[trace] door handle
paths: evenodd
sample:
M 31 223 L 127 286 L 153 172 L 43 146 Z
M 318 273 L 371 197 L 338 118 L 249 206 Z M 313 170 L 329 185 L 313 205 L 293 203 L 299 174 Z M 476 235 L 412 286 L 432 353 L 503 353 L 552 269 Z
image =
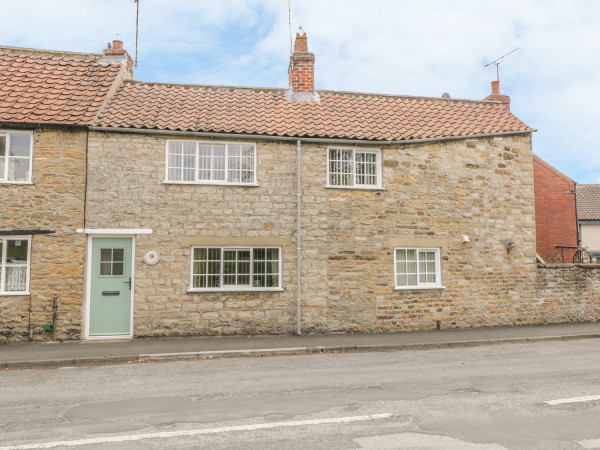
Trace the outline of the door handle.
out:
M 127 284 L 128 284 L 129 288 L 130 291 L 131 289 L 131 277 L 129 277 L 129 280 L 122 283 Z

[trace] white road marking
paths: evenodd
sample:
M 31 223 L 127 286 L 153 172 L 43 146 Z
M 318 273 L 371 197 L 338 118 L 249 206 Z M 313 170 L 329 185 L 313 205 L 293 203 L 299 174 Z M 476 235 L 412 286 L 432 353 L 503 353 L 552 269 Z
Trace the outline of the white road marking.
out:
M 548 401 L 544 402 L 546 403 L 553 406 L 563 404 L 575 403 L 595 401 L 600 399 L 600 395 L 595 395 L 593 396 L 576 397 L 572 398 L 562 399 Z
M 600 439 L 593 439 L 591 440 L 587 440 L 579 441 L 578 444 L 582 447 L 588 449 L 595 449 L 600 448 Z
M 60 441 L 21 445 L 5 447 L 0 447 L 0 450 L 17 450 L 50 448 L 62 446 L 75 446 L 97 444 L 132 441 L 147 439 L 168 438 L 182 436 L 189 436 L 241 431 L 250 431 L 254 430 L 315 425 L 355 422 L 390 418 L 392 414 L 387 413 L 385 414 L 379 414 L 334 418 L 316 419 L 299 421 L 279 422 L 264 423 L 260 424 L 236 426 L 221 427 L 205 429 L 187 430 L 129 435 L 112 436 L 66 441 Z

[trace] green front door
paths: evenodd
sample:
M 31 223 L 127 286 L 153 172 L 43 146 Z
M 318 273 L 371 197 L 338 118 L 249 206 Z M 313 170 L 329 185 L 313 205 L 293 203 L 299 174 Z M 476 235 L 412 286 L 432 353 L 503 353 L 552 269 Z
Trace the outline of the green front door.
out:
M 131 335 L 132 278 L 132 238 L 92 238 L 92 249 L 91 284 L 89 318 L 89 336 L 108 336 Z

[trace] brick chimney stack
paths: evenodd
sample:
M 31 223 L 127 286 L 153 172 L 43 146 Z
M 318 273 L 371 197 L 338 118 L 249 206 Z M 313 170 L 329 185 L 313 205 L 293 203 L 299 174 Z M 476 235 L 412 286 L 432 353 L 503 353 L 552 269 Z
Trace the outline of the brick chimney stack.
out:
M 500 81 L 492 81 L 491 83 L 492 93 L 483 100 L 488 101 L 497 101 L 501 102 L 502 106 L 508 111 L 510 111 L 510 96 L 500 94 Z
M 297 32 L 294 47 L 294 51 L 290 58 L 290 63 L 288 71 L 289 77 L 289 86 L 294 93 L 314 93 L 314 70 L 315 54 L 308 52 L 306 32 L 301 34 Z M 300 27 L 301 33 L 303 31 Z
M 129 54 L 123 47 L 123 41 L 118 34 L 112 42 L 112 47 L 109 43 L 106 49 L 103 50 L 103 55 L 99 63 L 102 64 L 121 64 L 126 65 L 131 72 L 133 71 L 133 61 Z

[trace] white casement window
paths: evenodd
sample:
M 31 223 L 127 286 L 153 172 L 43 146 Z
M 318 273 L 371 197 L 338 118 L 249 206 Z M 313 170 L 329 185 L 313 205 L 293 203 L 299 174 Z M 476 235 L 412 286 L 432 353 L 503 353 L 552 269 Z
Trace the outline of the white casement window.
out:
M 344 148 L 336 147 L 329 147 L 327 151 L 327 175 L 328 179 L 327 184 L 330 187 L 361 188 L 381 188 L 381 151 L 377 149 Z
M 281 290 L 281 247 L 192 247 L 192 267 L 190 291 L 215 290 L 233 291 L 246 290 Z
M 12 294 L 16 295 L 29 293 L 30 264 L 30 257 L 31 237 L 27 236 L 22 236 L 18 237 L 0 237 L 0 294 Z
M 241 185 L 256 184 L 256 145 L 247 143 L 219 143 L 177 140 L 168 140 L 166 152 L 166 176 L 165 181 L 171 183 L 224 184 L 237 184 Z
M 33 142 L 33 132 L 9 131 L 4 131 L 0 130 L 0 183 L 31 183 L 32 154 Z
M 441 281 L 440 252 L 439 248 L 396 248 L 394 254 L 395 276 L 395 285 L 396 289 L 419 289 L 442 288 Z

